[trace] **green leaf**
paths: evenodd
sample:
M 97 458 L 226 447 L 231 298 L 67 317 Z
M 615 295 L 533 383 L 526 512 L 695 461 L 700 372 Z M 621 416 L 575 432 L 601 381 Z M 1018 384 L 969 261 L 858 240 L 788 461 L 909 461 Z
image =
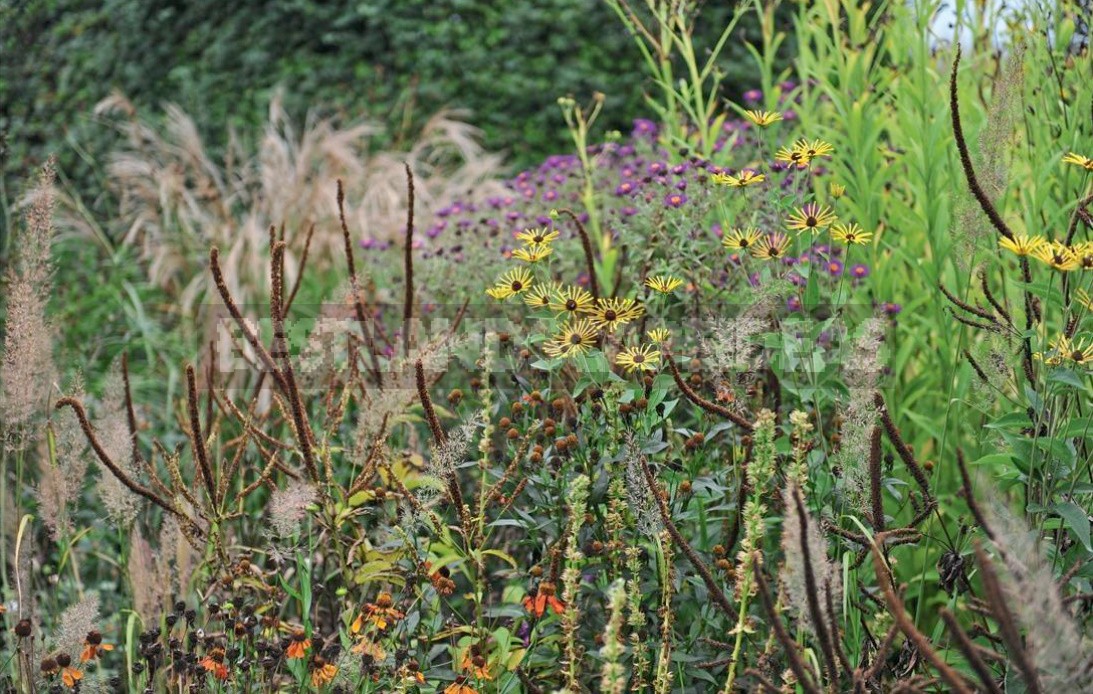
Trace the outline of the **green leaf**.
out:
M 1061 502 L 1053 505 L 1055 512 L 1061 516 L 1076 538 L 1088 552 L 1093 552 L 1090 536 L 1090 523 L 1088 515 L 1078 506 L 1072 502 Z

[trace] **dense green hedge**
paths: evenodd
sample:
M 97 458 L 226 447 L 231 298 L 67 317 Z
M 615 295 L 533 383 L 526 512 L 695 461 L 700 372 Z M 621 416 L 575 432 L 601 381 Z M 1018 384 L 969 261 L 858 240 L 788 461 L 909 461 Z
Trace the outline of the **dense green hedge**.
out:
M 196 115 L 205 135 L 214 143 L 224 135 L 226 123 L 244 125 L 262 122 L 272 89 L 284 84 L 289 111 L 300 118 L 314 104 L 387 121 L 396 133 L 412 103 L 411 121 L 447 104 L 472 109 L 472 121 L 484 128 L 490 148 L 507 150 L 518 165 L 568 146 L 555 98 L 568 92 L 585 99 L 595 89 L 608 95 L 605 126 L 626 127 L 631 118 L 649 112 L 641 102 L 645 80 L 637 50 L 611 10 L 600 0 L 376 0 L 325 3 L 314 0 L 261 0 L 250 2 L 142 0 L 17 0 L 0 11 L 3 56 L 0 71 L 0 124 L 7 136 L 6 179 L 36 163 L 47 150 L 60 150 L 62 167 L 86 187 L 94 173 L 73 143 L 97 159 L 111 145 L 113 134 L 89 115 L 94 104 L 116 86 L 144 110 L 170 99 Z M 705 6 L 699 45 L 711 45 L 732 8 L 728 2 Z M 751 86 L 739 73 L 753 71 L 739 42 L 726 52 L 726 67 L 741 89 Z

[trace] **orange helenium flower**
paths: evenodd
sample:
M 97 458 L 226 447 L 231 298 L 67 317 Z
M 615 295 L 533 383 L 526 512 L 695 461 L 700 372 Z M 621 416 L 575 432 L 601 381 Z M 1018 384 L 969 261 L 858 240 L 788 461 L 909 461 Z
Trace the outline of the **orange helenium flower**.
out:
M 564 612 L 565 607 L 564 603 L 555 596 L 555 585 L 550 582 L 544 581 L 539 585 L 535 594 L 529 594 L 524 598 L 523 603 L 524 608 L 531 614 L 538 618 L 542 617 L 548 606 L 553 609 L 555 613 L 560 614 Z
M 220 647 L 213 647 L 206 655 L 200 663 L 205 670 L 213 674 L 214 677 L 219 680 L 226 680 L 228 677 L 228 668 L 224 662 L 225 656 L 225 650 Z
M 86 662 L 100 657 L 102 653 L 112 651 L 115 647 L 110 644 L 106 644 L 102 642 L 102 635 L 96 629 L 87 634 L 84 644 L 84 648 L 80 657 L 80 662 Z
M 306 637 L 306 633 L 302 629 L 298 629 L 293 634 L 289 645 L 285 652 L 287 659 L 301 659 L 305 657 L 306 651 L 310 649 L 311 645 L 311 641 Z

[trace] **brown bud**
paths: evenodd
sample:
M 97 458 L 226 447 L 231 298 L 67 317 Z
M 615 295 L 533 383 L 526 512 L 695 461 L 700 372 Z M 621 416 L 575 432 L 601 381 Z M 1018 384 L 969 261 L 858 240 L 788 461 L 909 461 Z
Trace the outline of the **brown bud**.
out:
M 463 392 L 457 388 L 450 391 L 447 397 L 449 404 L 454 405 L 458 404 L 463 398 Z
M 520 433 L 515 427 L 509 429 L 506 434 L 506 435 L 509 440 L 514 440 L 520 437 Z

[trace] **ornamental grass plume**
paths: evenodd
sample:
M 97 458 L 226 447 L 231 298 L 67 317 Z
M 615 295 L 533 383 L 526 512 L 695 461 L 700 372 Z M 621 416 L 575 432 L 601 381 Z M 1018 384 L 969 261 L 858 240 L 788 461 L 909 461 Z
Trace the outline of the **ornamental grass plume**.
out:
M 103 450 L 119 469 L 130 479 L 139 478 L 134 467 L 132 440 L 130 434 L 123 377 L 116 365 L 105 381 L 103 400 L 94 421 L 94 429 Z M 135 518 L 140 508 L 137 497 L 102 462 L 97 460 L 100 472 L 97 488 L 100 499 L 111 518 L 125 528 Z
M 203 254 L 209 244 L 221 247 L 226 263 L 235 269 L 228 283 L 232 294 L 243 306 L 261 299 L 267 287 L 268 231 L 271 224 L 288 228 L 291 242 L 314 226 L 308 262 L 320 269 L 330 269 L 342 254 L 338 204 L 330 195 L 338 178 L 352 183 L 346 197 L 357 202 L 345 212 L 350 227 L 367 230 L 374 240 L 386 241 L 403 236 L 409 199 L 402 175 L 407 164 L 415 171 L 415 208 L 428 216 L 470 191 L 473 198 L 483 198 L 503 191 L 494 181 L 502 160 L 480 146 L 480 132 L 465 122 L 465 112 L 444 110 L 433 115 L 411 139 L 412 145 L 405 151 L 375 151 L 369 145 L 383 130 L 372 122 L 341 123 L 331 118 L 309 118 L 300 129 L 290 121 L 279 92 L 270 100 L 268 120 L 254 150 L 247 149 L 234 131 L 229 131 L 227 149 L 221 160 L 214 157 L 192 117 L 175 104 L 165 106 L 161 127 L 139 113 L 125 96 L 116 92 L 96 105 L 96 115 L 121 114 L 118 126 L 128 143 L 113 154 L 107 167 L 110 185 L 120 197 L 120 221 L 124 242 L 137 247 L 148 264 L 149 280 L 172 293 L 184 314 L 194 316 L 210 295 Z M 92 233 L 75 203 L 66 206 L 64 222 L 80 233 Z M 285 259 L 285 276 L 292 279 L 300 272 L 302 246 L 295 243 Z
M 38 484 L 35 492 L 40 516 L 55 541 L 73 532 L 72 515 L 81 493 L 88 463 L 87 441 L 74 414 L 68 410 L 54 414 L 49 424 L 54 444 L 54 455 L 39 455 L 38 460 Z M 70 388 L 73 397 L 84 398 L 82 381 L 78 376 Z
M 872 316 L 861 325 L 843 366 L 846 384 L 849 390 L 849 401 L 842 415 L 841 438 L 839 448 L 834 456 L 834 463 L 843 469 L 842 490 L 848 503 L 860 511 L 866 510 L 869 485 L 869 472 L 865 463 L 869 460 L 870 438 L 877 411 L 872 397 L 882 372 L 880 355 L 884 337 L 885 323 L 880 316 Z
M 35 187 L 28 197 L 24 214 L 24 228 L 18 236 L 18 251 L 4 278 L 6 301 L 6 316 L 5 335 L 0 363 L 0 429 L 10 450 L 22 450 L 40 435 L 39 422 L 48 405 L 49 395 L 56 378 L 56 370 L 52 359 L 53 327 L 47 315 L 54 271 L 51 255 L 54 227 L 55 194 L 53 188 L 55 180 L 54 160 L 50 159 L 42 169 Z
M 1000 555 L 1001 563 L 1006 570 L 998 575 L 1006 605 L 1025 632 L 1024 646 L 1043 692 L 1081 692 L 1093 679 L 1093 639 L 1078 628 L 1073 615 L 1064 605 L 1051 566 L 1045 559 L 1034 531 L 1012 513 L 1001 498 L 991 494 L 986 502 L 979 504 Z
M 65 609 L 60 617 L 59 626 L 53 638 L 52 646 L 53 650 L 75 653 L 79 653 L 82 644 L 85 640 L 88 633 L 97 630 L 101 624 L 100 617 L 100 600 L 97 593 L 87 593 L 82 599 Z
M 301 479 L 289 481 L 285 487 L 276 489 L 270 496 L 268 507 L 270 524 L 274 531 L 282 538 L 288 537 L 299 531 L 302 522 L 306 517 L 308 507 L 318 498 L 318 491 L 314 484 Z

